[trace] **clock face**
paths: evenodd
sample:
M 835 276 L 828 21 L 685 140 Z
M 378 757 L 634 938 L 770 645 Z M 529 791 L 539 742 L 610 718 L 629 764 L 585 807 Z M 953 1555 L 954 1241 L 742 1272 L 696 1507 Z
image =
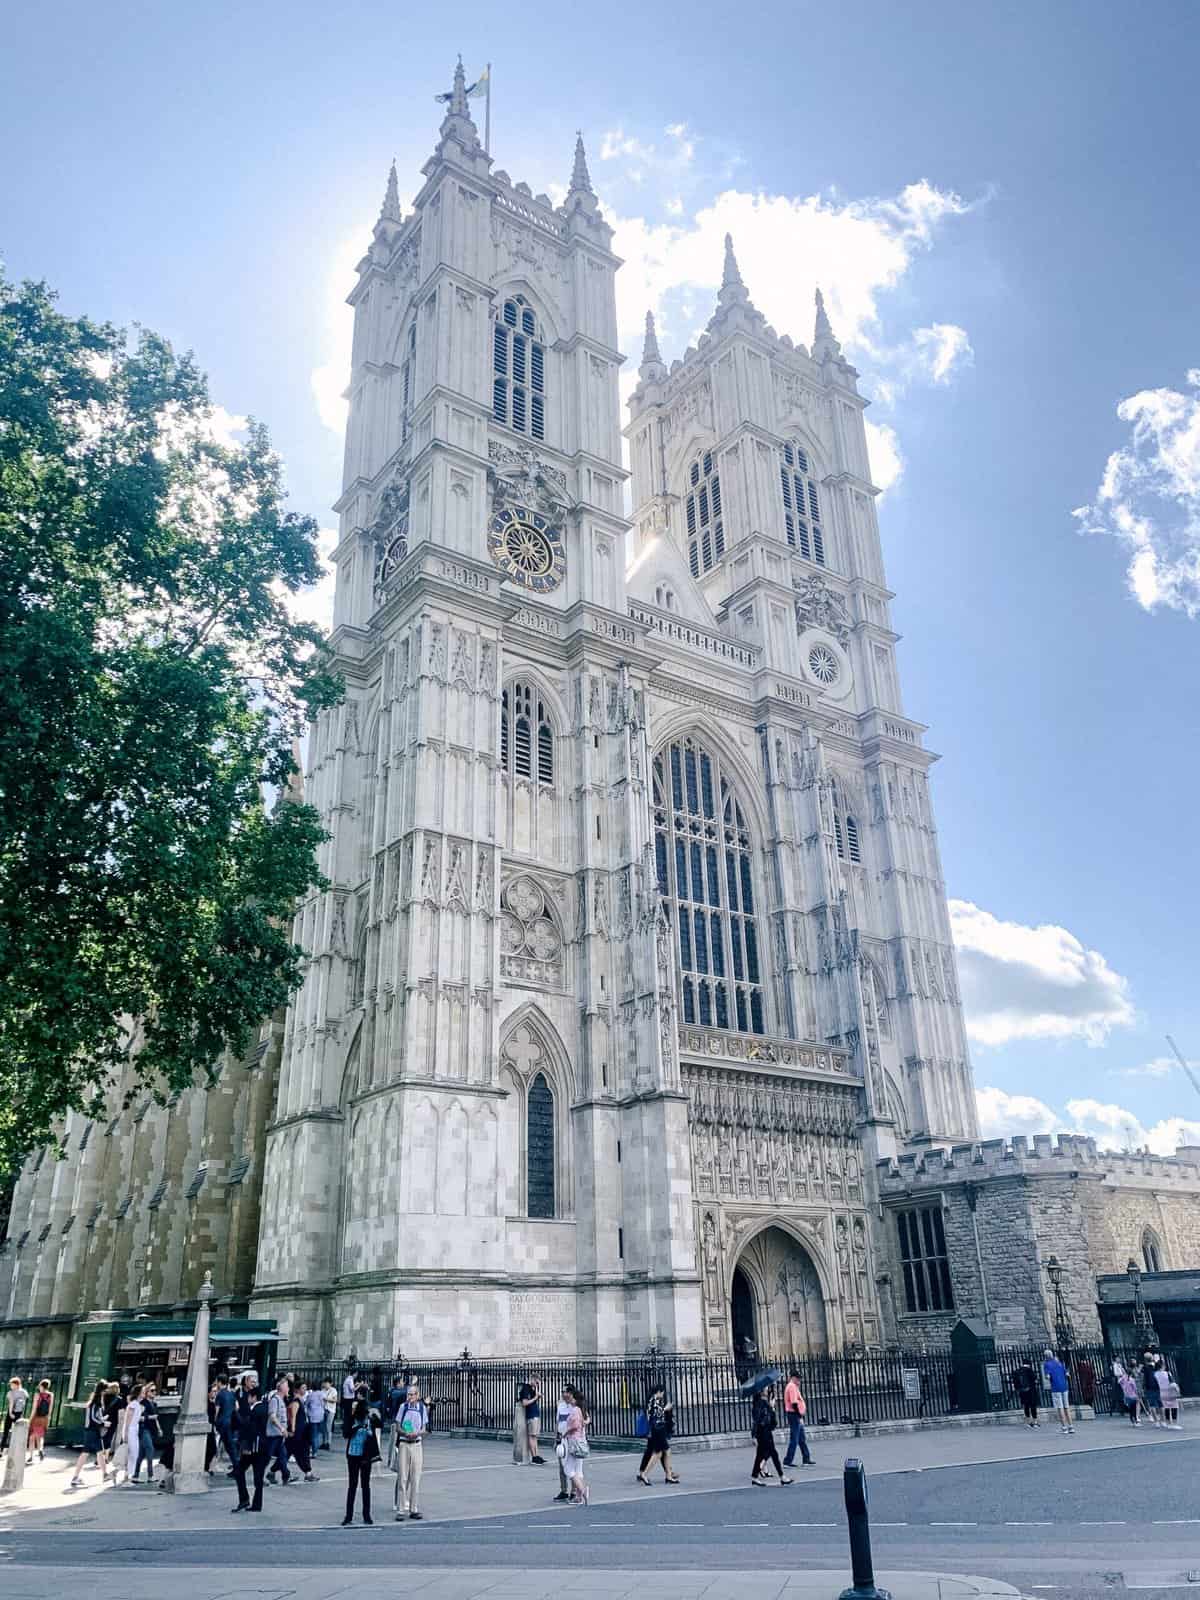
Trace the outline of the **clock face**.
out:
M 488 550 L 492 559 L 509 580 L 535 593 L 547 593 L 560 585 L 565 571 L 565 553 L 560 532 L 539 514 L 525 509 L 507 508 L 494 515 L 489 526 Z

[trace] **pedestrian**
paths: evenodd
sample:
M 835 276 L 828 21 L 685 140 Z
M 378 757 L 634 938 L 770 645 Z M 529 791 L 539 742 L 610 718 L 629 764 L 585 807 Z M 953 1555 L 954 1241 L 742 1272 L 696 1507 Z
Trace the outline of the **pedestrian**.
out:
M 279 1380 L 268 1400 L 266 1432 L 268 1463 L 267 1481 L 273 1484 L 280 1480 L 285 1486 L 292 1481 L 287 1462 L 287 1447 L 289 1432 L 289 1381 L 284 1377 Z
M 793 1368 L 784 1389 L 784 1413 L 789 1429 L 789 1439 L 783 1462 L 785 1469 L 794 1467 L 796 1450 L 800 1449 L 803 1466 L 808 1466 L 814 1463 L 808 1446 L 804 1421 L 807 1409 L 805 1399 L 801 1391 L 799 1373 Z
M 338 1390 L 331 1377 L 327 1376 L 323 1382 L 321 1391 L 324 1399 L 326 1415 L 322 1447 L 328 1451 L 332 1449 L 332 1441 L 339 1404 Z
M 396 1458 L 396 1475 L 394 1505 L 394 1520 L 423 1520 L 419 1507 L 420 1489 L 423 1466 L 423 1441 L 428 1429 L 428 1412 L 416 1383 L 411 1383 L 396 1415 L 394 1434 L 394 1447 Z
M 295 1392 L 289 1407 L 292 1435 L 292 1454 L 303 1474 L 305 1482 L 319 1482 L 319 1476 L 313 1471 L 311 1453 L 311 1429 L 308 1410 L 309 1390 L 306 1382 L 301 1380 L 296 1383 Z
M 1058 1413 L 1062 1434 L 1070 1434 L 1074 1432 L 1070 1411 L 1069 1380 L 1066 1367 L 1050 1348 L 1046 1348 L 1044 1353 L 1043 1370 L 1050 1390 L 1052 1409 Z
M 1143 1404 L 1155 1427 L 1162 1427 L 1161 1406 L 1161 1396 L 1157 1376 L 1157 1355 L 1151 1351 L 1145 1351 L 1142 1358 L 1141 1383 Z
M 1179 1409 L 1181 1392 L 1178 1384 L 1168 1371 L 1166 1384 L 1162 1387 L 1161 1392 L 1164 1408 L 1164 1426 L 1171 1431 L 1182 1431 L 1182 1426 L 1179 1421 Z
M 357 1396 L 357 1370 L 351 1370 L 346 1374 L 342 1384 L 341 1393 L 342 1432 L 344 1437 L 349 1437 L 351 1419 Z
M 1163 1358 L 1159 1357 L 1155 1361 L 1154 1376 L 1158 1391 L 1158 1404 L 1162 1419 L 1162 1425 L 1165 1429 L 1170 1427 L 1170 1419 L 1167 1413 L 1166 1392 L 1172 1381 L 1170 1373 Z
M 513 1441 L 513 1459 L 515 1464 L 522 1464 L 528 1460 L 537 1464 L 543 1464 L 545 1459 L 539 1452 L 541 1390 L 538 1379 L 527 1377 L 518 1389 L 514 1410 Z
M 124 1468 L 126 1486 L 130 1485 L 137 1471 L 140 1453 L 140 1441 L 143 1386 L 136 1383 L 129 1391 L 121 1418 L 122 1436 L 125 1452 Z
M 233 1425 L 237 1397 L 230 1385 L 228 1374 L 222 1373 L 217 1380 L 214 1402 L 214 1429 L 231 1468 L 235 1462 L 238 1448 Z
M 649 1487 L 650 1481 L 646 1474 L 656 1459 L 662 1462 L 665 1480 L 669 1483 L 676 1483 L 680 1481 L 671 1469 L 669 1461 L 670 1440 L 673 1421 L 673 1407 L 661 1382 L 656 1382 L 648 1397 L 644 1408 L 647 1425 L 647 1440 L 636 1476 L 637 1480 Z
M 236 1405 L 234 1425 L 238 1448 L 233 1470 L 238 1492 L 238 1502 L 232 1512 L 262 1512 L 263 1490 L 268 1459 L 267 1428 L 269 1409 L 267 1400 L 259 1395 L 255 1375 L 243 1375 Z M 253 1472 L 254 1489 L 253 1502 L 247 1491 L 246 1475 L 249 1470 Z
M 563 1442 L 567 1422 L 571 1409 L 571 1404 L 564 1391 L 557 1402 L 556 1413 L 556 1444 L 555 1451 L 558 1468 L 559 1486 L 558 1492 L 554 1497 L 554 1501 L 566 1503 L 570 1498 L 570 1484 L 564 1469 L 564 1453 L 559 1447 Z
M 27 1466 L 32 1464 L 35 1452 L 39 1461 L 44 1461 L 45 1436 L 54 1401 L 54 1396 L 49 1379 L 42 1379 L 34 1393 L 30 1417 L 26 1462 Z
M 768 1461 L 773 1465 L 780 1485 L 790 1484 L 794 1481 L 785 1475 L 778 1453 L 774 1437 L 774 1430 L 777 1425 L 777 1417 L 774 1404 L 774 1385 L 768 1384 L 755 1395 L 752 1410 L 752 1424 L 756 1450 L 750 1482 L 755 1486 L 766 1486 L 768 1480 L 763 1469 Z
M 1131 1423 L 1135 1427 L 1140 1426 L 1138 1415 L 1139 1409 L 1139 1401 L 1137 1385 L 1135 1379 L 1122 1368 L 1117 1378 L 1117 1384 L 1122 1397 L 1122 1405 Z
M 309 1427 L 309 1444 L 311 1457 L 315 1457 L 321 1446 L 324 1435 L 326 1414 L 324 1395 L 318 1385 L 308 1389 L 305 1398 L 305 1409 Z
M 138 1446 L 137 1457 L 129 1474 L 131 1481 L 137 1481 L 142 1464 L 146 1465 L 148 1482 L 155 1482 L 155 1459 L 162 1442 L 162 1433 L 157 1404 L 157 1389 L 155 1384 L 149 1383 L 142 1389 L 141 1402 L 141 1413 L 138 1425 Z
M 29 1395 L 20 1377 L 12 1377 L 9 1381 L 9 1387 L 6 1397 L 2 1432 L 0 1432 L 0 1454 L 8 1450 L 13 1426 L 25 1413 L 29 1399 Z
M 362 1520 L 365 1525 L 372 1525 L 370 1481 L 371 1467 L 381 1457 L 380 1434 L 380 1418 L 370 1407 L 365 1397 L 359 1397 L 352 1402 L 347 1438 L 347 1460 L 348 1482 L 345 1514 L 342 1526 L 352 1525 L 356 1493 L 361 1489 Z
M 584 1472 L 584 1464 L 590 1451 L 586 1433 L 588 1418 L 582 1395 L 574 1386 L 567 1385 L 562 1392 L 568 1406 L 562 1436 L 556 1448 L 562 1463 L 563 1473 L 568 1483 L 570 1502 L 586 1506 L 589 1502 L 590 1492 Z
M 127 1401 L 125 1392 L 119 1382 L 109 1381 L 106 1386 L 104 1405 L 106 1418 L 106 1427 L 103 1437 L 103 1443 L 106 1456 L 105 1476 L 111 1475 L 115 1483 L 117 1472 L 125 1463 L 124 1428 L 124 1411 Z M 117 1450 L 121 1450 L 121 1460 L 118 1465 Z
M 77 1488 L 82 1486 L 81 1472 L 89 1455 L 94 1465 L 100 1470 L 102 1484 L 107 1474 L 105 1440 L 107 1421 L 105 1402 L 108 1386 L 105 1380 L 100 1380 L 95 1386 L 86 1407 L 84 1416 L 83 1445 L 77 1459 L 69 1487 Z
M 1026 1359 L 1017 1369 L 1013 1377 L 1013 1385 L 1022 1406 L 1025 1423 L 1032 1429 L 1041 1426 L 1038 1417 L 1038 1404 L 1039 1398 L 1037 1377 L 1030 1362 Z

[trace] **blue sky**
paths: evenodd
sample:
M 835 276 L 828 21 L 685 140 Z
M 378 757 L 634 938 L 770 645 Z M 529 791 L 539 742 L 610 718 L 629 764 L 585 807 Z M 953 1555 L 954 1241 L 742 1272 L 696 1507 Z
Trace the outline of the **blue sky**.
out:
M 1200 200 L 1191 114 L 1200 48 L 1194 4 L 794 5 L 666 7 L 617 1 L 595 8 L 456 5 L 450 33 L 436 8 L 267 0 L 250 7 L 215 2 L 201 8 L 95 3 L 20 8 L 9 17 L 0 75 L 0 246 L 12 275 L 46 277 L 71 311 L 152 326 L 197 354 L 224 409 L 265 419 L 285 460 L 295 504 L 328 522 L 341 477 L 337 395 L 345 379 L 347 321 L 340 306 L 396 156 L 406 197 L 417 189 L 457 50 L 472 75 L 493 61 L 493 150 L 498 166 L 553 196 L 568 177 L 575 127 L 583 127 L 594 182 L 616 225 L 624 349 L 637 361 L 636 329 L 649 302 L 658 310 L 664 356 L 677 357 L 709 315 L 720 271 L 719 234 L 731 226 L 750 293 L 779 329 L 807 342 L 817 279 L 873 404 L 873 441 L 907 712 L 929 724 L 941 837 L 988 1130 L 1079 1126 L 1120 1143 L 1200 1138 L 1200 1099 L 1166 1058 L 1165 1031 L 1200 1059 L 1197 659 L 1200 648 Z

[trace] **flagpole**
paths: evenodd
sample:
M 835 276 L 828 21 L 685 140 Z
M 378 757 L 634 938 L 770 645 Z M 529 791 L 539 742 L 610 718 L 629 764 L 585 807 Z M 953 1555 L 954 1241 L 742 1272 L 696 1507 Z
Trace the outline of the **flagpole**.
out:
M 490 125 L 491 115 L 490 111 L 491 93 L 491 63 L 487 62 L 486 67 L 485 127 L 485 153 L 490 154 Z

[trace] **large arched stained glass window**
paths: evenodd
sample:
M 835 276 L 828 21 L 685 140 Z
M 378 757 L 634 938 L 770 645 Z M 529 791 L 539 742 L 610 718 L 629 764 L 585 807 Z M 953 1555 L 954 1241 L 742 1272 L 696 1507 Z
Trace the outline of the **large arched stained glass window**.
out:
M 716 756 L 692 738 L 673 743 L 654 759 L 654 791 L 657 879 L 660 894 L 670 903 L 680 968 L 680 1004 L 683 1021 L 759 1035 L 765 1032 L 764 1013 L 749 833 L 744 814 Z
M 553 1218 L 555 1214 L 555 1113 L 553 1092 L 544 1074 L 539 1072 L 530 1083 L 527 1101 L 527 1215 L 531 1218 Z

